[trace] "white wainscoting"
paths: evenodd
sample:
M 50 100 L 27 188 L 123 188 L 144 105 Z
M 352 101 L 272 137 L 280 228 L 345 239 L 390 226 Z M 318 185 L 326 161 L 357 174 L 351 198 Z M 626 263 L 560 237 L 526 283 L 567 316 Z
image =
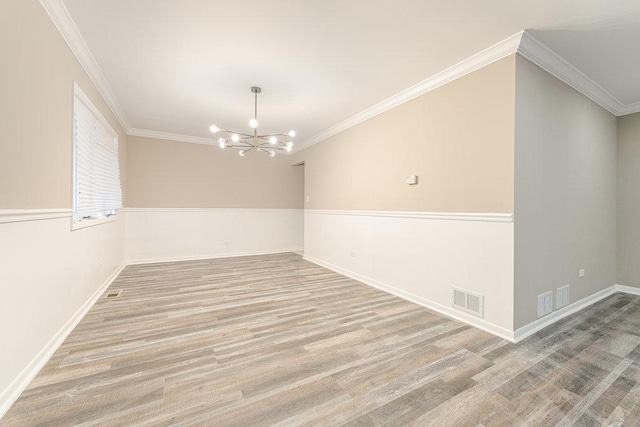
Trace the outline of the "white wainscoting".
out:
M 0 302 L 0 419 L 8 409 L 120 271 L 124 264 L 124 218 L 120 213 L 116 221 L 83 229 L 71 231 L 71 210 L 61 209 L 0 211 L 0 287 L 3 293 Z
M 208 208 L 127 208 L 126 213 L 127 218 L 126 247 L 127 264 L 187 260 L 298 251 L 303 249 L 303 209 L 238 209 Z
M 467 214 L 306 210 L 304 217 L 305 258 L 313 262 L 475 326 L 512 341 L 514 337 L 513 328 L 514 229 L 512 214 Z M 479 318 L 452 308 L 452 286 L 484 295 L 484 319 Z

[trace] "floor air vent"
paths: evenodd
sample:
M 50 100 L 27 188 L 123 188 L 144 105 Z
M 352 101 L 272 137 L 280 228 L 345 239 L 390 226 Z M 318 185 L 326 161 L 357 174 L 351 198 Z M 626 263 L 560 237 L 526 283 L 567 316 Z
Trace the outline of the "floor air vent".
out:
M 460 310 L 473 314 L 480 317 L 483 317 L 483 308 L 484 298 L 482 295 L 455 288 L 453 288 L 452 303 L 453 307 Z
M 106 297 L 107 298 L 115 298 L 120 296 L 122 292 L 122 289 L 118 290 L 111 290 L 107 292 Z

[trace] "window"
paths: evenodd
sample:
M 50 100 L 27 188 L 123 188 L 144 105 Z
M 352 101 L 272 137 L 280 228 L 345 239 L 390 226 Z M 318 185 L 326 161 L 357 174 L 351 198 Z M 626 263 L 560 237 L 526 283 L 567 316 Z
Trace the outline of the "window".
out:
M 74 173 L 74 211 L 73 220 L 75 228 L 100 222 L 90 221 L 107 218 L 116 214 L 116 210 L 122 208 L 122 198 L 118 154 L 118 136 L 76 84 L 74 90 L 73 121 Z

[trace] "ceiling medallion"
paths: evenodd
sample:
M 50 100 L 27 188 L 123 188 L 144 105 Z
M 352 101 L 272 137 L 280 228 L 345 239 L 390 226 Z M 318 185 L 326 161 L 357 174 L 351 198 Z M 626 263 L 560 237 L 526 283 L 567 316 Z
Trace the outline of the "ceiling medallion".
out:
M 222 137 L 218 140 L 220 148 L 235 148 L 240 150 L 240 156 L 245 156 L 248 152 L 255 151 L 263 152 L 274 158 L 276 151 L 282 151 L 291 152 L 293 144 L 291 140 L 282 139 L 283 137 L 293 138 L 296 134 L 294 130 L 281 134 L 268 134 L 262 135 L 258 133 L 257 106 L 257 98 L 259 93 L 261 93 L 261 88 L 255 86 L 250 88 L 254 96 L 254 118 L 249 121 L 250 128 L 253 128 L 253 134 L 248 134 L 226 130 L 214 125 L 210 126 L 210 130 L 213 134 L 220 132 L 231 134 L 227 137 Z

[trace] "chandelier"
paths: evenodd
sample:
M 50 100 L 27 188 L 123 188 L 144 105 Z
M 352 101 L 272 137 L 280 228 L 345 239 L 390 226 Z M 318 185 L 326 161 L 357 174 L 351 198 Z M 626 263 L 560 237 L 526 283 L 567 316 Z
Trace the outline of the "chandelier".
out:
M 276 151 L 282 151 L 291 152 L 293 144 L 292 140 L 286 140 L 282 138 L 294 138 L 296 133 L 292 130 L 285 134 L 267 134 L 263 135 L 258 133 L 257 106 L 257 98 L 259 93 L 261 93 L 261 88 L 255 86 L 250 88 L 254 96 L 254 118 L 249 121 L 250 128 L 253 128 L 253 134 L 248 134 L 226 130 L 214 125 L 210 126 L 210 130 L 213 134 L 220 132 L 231 134 L 226 137 L 220 137 L 218 141 L 220 148 L 235 148 L 240 150 L 240 156 L 245 156 L 247 152 L 256 151 L 263 152 L 274 158 Z

